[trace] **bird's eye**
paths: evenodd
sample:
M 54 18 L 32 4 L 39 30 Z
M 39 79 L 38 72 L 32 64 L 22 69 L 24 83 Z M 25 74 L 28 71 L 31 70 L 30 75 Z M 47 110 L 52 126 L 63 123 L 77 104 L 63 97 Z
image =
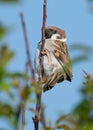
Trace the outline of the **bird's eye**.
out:
M 62 37 L 60 36 L 56 36 L 57 39 L 62 39 Z

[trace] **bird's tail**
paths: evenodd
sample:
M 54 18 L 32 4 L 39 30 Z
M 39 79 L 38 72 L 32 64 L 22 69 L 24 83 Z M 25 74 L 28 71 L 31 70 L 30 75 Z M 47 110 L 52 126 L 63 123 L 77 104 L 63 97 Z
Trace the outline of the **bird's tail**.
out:
M 43 88 L 43 92 L 47 91 L 53 88 L 56 83 L 59 82 L 60 79 L 63 80 L 65 79 L 62 79 L 62 74 L 59 72 L 55 72 L 55 74 L 50 75 L 52 76 L 47 77 L 47 81 L 45 83 Z M 63 78 L 64 78 L 64 77 L 63 76 Z

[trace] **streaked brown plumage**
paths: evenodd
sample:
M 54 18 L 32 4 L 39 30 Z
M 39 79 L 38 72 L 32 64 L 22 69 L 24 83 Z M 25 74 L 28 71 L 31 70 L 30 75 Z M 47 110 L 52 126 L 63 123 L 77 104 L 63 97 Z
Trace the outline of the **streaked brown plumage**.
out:
M 46 28 L 45 35 L 45 49 L 42 53 L 43 57 L 43 74 L 42 72 L 43 78 L 43 91 L 46 91 L 52 88 L 53 88 L 53 86 L 57 83 L 61 82 L 65 80 L 71 81 L 72 77 L 72 70 L 71 63 L 67 48 L 66 43 L 66 35 L 64 31 L 65 30 L 62 30 L 56 27 L 50 26 Z M 40 65 L 40 54 L 41 42 L 39 42 L 38 47 L 36 52 L 35 63 L 35 70 L 37 78 L 39 77 Z

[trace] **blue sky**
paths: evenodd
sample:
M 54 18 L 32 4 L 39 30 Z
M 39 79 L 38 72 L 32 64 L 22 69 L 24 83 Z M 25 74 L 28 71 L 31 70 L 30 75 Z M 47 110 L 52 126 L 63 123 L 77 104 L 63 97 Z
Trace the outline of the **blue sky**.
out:
M 12 71 L 19 71 L 24 72 L 25 70 L 25 63 L 27 58 L 26 53 L 24 40 L 21 23 L 20 21 L 19 12 L 22 11 L 24 15 L 26 23 L 28 36 L 29 40 L 31 53 L 32 55 L 32 59 L 34 59 L 35 52 L 37 45 L 37 43 L 41 38 L 42 14 L 42 10 L 43 0 L 24 0 L 23 2 L 15 5 L 13 4 L 1 4 L 0 2 L 0 22 L 5 25 L 13 27 L 11 33 L 5 37 L 4 42 L 8 42 L 9 48 L 13 50 L 15 53 L 15 57 L 11 62 L 8 69 Z M 56 26 L 65 30 L 66 31 L 67 39 L 67 45 L 72 45 L 78 43 L 82 43 L 91 46 L 92 49 L 93 47 L 93 15 L 89 12 L 89 8 L 87 0 L 76 0 L 78 1 L 72 0 L 46 0 L 48 1 L 47 6 L 47 26 L 52 25 Z M 93 74 L 92 69 L 93 71 L 93 57 L 91 57 L 89 61 L 81 63 L 75 66 L 73 66 L 73 80 L 71 83 L 67 81 L 64 82 L 56 85 L 51 91 L 47 92 L 42 95 L 43 97 L 42 102 L 45 104 L 46 108 L 46 116 L 48 120 L 50 118 L 54 122 L 57 117 L 60 113 L 70 113 L 76 104 L 80 101 L 82 97 L 79 92 L 80 87 L 81 83 L 84 78 L 84 73 L 83 75 L 82 68 L 91 74 Z M 27 111 L 26 118 L 26 122 L 27 122 L 25 130 L 29 130 L 29 127 L 33 128 L 32 126 L 32 122 L 31 120 L 32 114 Z M 71 56 L 73 56 L 72 52 L 69 52 Z

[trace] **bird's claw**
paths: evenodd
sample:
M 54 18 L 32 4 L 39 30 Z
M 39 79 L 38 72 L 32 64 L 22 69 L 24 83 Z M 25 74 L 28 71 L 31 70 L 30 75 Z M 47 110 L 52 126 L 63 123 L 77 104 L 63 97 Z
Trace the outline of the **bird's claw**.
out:
M 48 53 L 47 49 L 45 49 L 41 51 L 42 56 L 43 55 L 47 55 Z
M 51 63 L 51 59 L 49 51 L 46 49 L 45 49 L 41 51 L 41 53 L 44 57 L 46 55 L 48 59 L 48 62 Z

